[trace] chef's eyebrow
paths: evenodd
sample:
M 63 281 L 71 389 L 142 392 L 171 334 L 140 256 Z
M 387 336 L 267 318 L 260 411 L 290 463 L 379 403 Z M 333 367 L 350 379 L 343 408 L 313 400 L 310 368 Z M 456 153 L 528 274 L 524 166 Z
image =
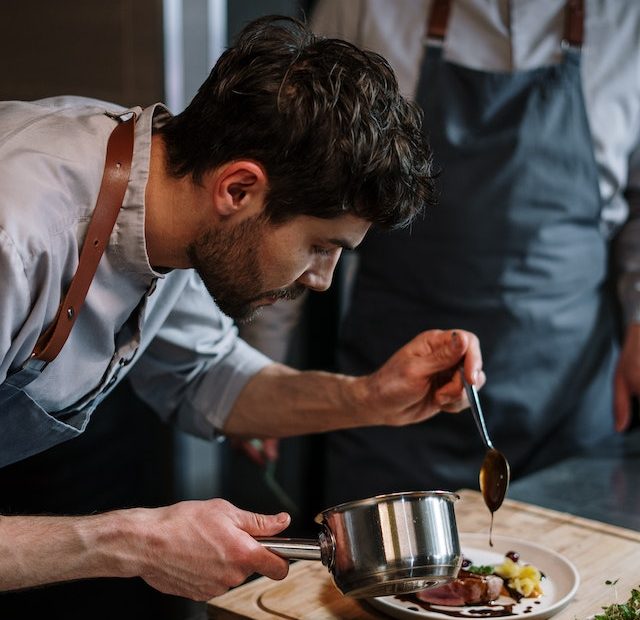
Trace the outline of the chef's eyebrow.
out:
M 357 247 L 356 246 L 344 239 L 333 238 L 328 240 L 329 242 L 330 243 L 343 249 L 348 250 L 353 250 Z

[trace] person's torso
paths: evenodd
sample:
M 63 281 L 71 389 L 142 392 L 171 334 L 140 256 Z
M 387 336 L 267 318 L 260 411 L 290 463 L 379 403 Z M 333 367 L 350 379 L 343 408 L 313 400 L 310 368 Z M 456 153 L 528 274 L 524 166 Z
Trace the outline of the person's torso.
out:
M 359 271 L 341 335 L 340 368 L 356 374 L 373 370 L 405 342 L 424 329 L 467 329 L 480 337 L 487 381 L 480 395 L 494 442 L 506 452 L 516 475 L 535 469 L 612 432 L 612 382 L 615 353 L 612 306 L 607 287 L 607 243 L 600 225 L 602 202 L 598 185 L 598 169 L 583 98 L 579 51 L 566 51 L 560 62 L 511 72 L 473 68 L 448 60 L 437 45 L 430 44 L 420 61 L 420 80 L 414 97 L 425 113 L 424 130 L 433 148 L 440 189 L 439 203 L 403 230 L 370 234 L 361 247 Z M 369 457 L 401 485 L 421 479 L 430 484 L 467 482 L 482 448 L 470 416 L 437 416 L 415 429 L 398 429 L 384 439 L 386 451 Z M 344 469 L 359 436 L 361 447 L 377 436 L 374 430 L 349 431 L 331 441 Z M 409 444 L 419 442 L 422 448 L 411 457 L 420 463 L 419 472 L 411 473 L 413 463 L 404 459 Z M 452 28 L 446 33 L 445 44 L 456 36 Z

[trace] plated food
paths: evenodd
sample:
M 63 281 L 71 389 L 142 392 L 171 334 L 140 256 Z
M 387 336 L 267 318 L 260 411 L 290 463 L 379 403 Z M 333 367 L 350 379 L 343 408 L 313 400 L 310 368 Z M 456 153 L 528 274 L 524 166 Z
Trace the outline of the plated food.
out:
M 462 567 L 456 579 L 444 585 L 423 590 L 407 596 L 408 601 L 413 597 L 421 606 L 426 603 L 425 609 L 434 609 L 439 606 L 465 608 L 470 606 L 489 605 L 494 607 L 495 615 L 511 615 L 512 606 L 524 598 L 536 599 L 543 595 L 542 581 L 545 577 L 534 565 L 521 561 L 519 552 L 512 550 L 507 552 L 500 564 L 477 565 L 469 556 L 463 559 Z M 466 615 L 461 608 L 461 616 Z M 499 598 L 501 603 L 499 610 L 498 605 Z M 452 615 L 449 610 L 448 615 Z
M 485 534 L 460 534 L 463 557 L 470 561 L 459 573 L 458 579 L 447 585 L 425 590 L 418 594 L 383 597 L 369 600 L 371 604 L 391 617 L 409 620 L 431 618 L 435 620 L 456 618 L 492 618 L 526 616 L 527 620 L 546 618 L 556 613 L 570 602 L 576 592 L 579 582 L 577 570 L 569 560 L 550 549 L 508 537 L 494 537 L 494 547 L 488 547 Z

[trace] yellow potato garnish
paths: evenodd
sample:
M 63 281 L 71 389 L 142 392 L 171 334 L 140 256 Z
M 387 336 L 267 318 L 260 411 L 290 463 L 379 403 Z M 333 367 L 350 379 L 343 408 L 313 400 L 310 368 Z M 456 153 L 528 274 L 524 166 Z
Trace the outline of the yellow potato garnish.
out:
M 495 567 L 495 573 L 507 581 L 507 585 L 521 594 L 525 597 L 537 597 L 542 595 L 541 578 L 541 573 L 537 568 L 531 565 L 527 564 L 522 565 L 508 558 L 506 558 L 502 564 Z
M 518 576 L 521 567 L 517 563 L 513 562 L 510 558 L 506 558 L 502 564 L 495 567 L 495 573 L 504 579 L 510 579 Z

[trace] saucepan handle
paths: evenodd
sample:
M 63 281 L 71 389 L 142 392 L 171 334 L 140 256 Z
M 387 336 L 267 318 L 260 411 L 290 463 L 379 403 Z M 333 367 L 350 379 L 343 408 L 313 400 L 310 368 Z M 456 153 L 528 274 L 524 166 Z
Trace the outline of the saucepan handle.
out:
M 260 537 L 255 539 L 262 545 L 271 551 L 285 558 L 292 559 L 322 560 L 321 543 L 315 540 L 293 538 L 271 537 Z

